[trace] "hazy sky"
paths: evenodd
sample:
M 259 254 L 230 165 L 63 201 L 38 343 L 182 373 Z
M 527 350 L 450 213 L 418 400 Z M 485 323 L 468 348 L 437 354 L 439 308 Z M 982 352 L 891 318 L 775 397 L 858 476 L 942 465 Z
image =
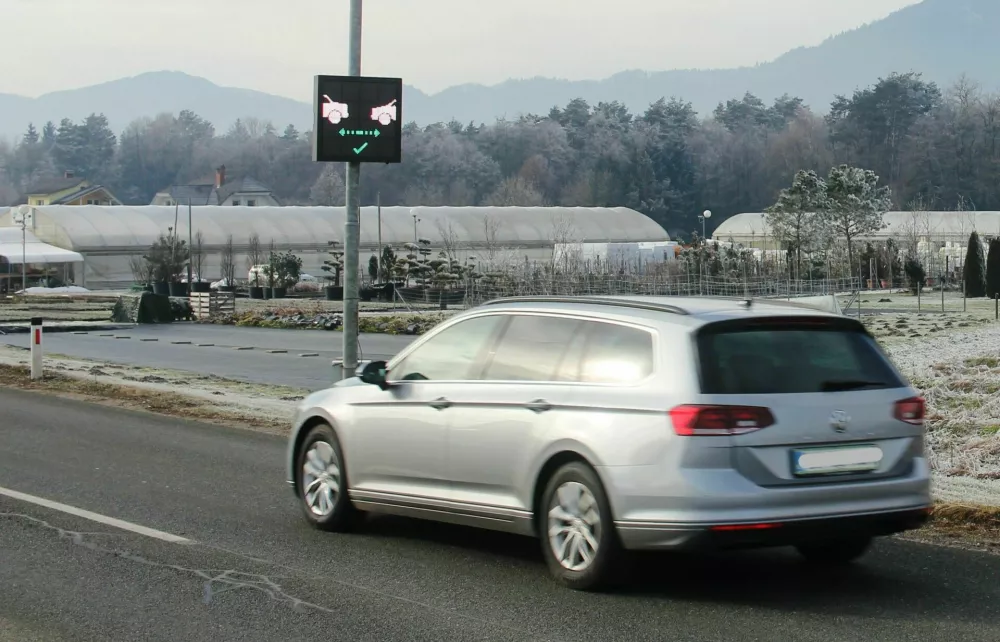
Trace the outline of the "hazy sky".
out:
M 793 47 L 817 44 L 829 36 L 881 18 L 919 0 L 368 0 L 365 4 L 363 74 L 401 76 L 409 84 L 431 92 L 465 82 L 497 83 L 511 77 L 550 76 L 573 79 L 598 79 L 626 69 L 662 70 L 675 68 L 739 66 L 770 60 Z M 311 101 L 311 76 L 317 73 L 346 73 L 348 0 L 0 0 L 0 24 L 5 25 L 0 70 L 0 92 L 33 96 L 60 89 L 70 89 L 155 70 L 179 70 L 226 85 L 250 88 Z

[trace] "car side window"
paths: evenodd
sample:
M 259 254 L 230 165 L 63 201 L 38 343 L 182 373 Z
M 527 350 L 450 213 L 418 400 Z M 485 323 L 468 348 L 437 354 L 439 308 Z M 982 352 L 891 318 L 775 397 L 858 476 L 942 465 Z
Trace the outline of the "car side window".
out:
M 537 315 L 514 315 L 498 344 L 494 355 L 483 376 L 486 381 L 544 381 L 567 380 L 558 376 L 574 339 L 583 327 L 583 322 L 576 319 Z
M 588 322 L 589 330 L 587 343 L 579 380 L 585 383 L 618 384 L 630 384 L 639 382 L 652 373 L 654 364 L 653 355 L 654 345 L 652 335 L 644 330 L 610 323 Z
M 462 321 L 436 334 L 408 355 L 399 364 L 394 364 L 389 373 L 389 379 L 394 381 L 409 380 L 422 380 L 453 381 L 474 379 L 478 378 L 474 368 L 481 364 L 483 358 L 501 324 L 506 320 L 503 315 L 488 315 Z

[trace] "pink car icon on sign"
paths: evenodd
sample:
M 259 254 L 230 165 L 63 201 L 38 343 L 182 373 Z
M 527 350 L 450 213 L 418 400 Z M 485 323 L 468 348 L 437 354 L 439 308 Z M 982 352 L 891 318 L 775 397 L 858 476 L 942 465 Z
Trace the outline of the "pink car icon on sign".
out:
M 392 100 L 389 104 L 373 108 L 371 114 L 371 119 L 380 123 L 381 125 L 386 126 L 392 122 L 397 120 L 397 108 L 396 104 L 397 100 Z
M 323 95 L 327 102 L 322 105 L 322 117 L 326 119 L 332 124 L 336 125 L 349 116 L 349 109 L 347 104 L 335 102 L 327 95 Z

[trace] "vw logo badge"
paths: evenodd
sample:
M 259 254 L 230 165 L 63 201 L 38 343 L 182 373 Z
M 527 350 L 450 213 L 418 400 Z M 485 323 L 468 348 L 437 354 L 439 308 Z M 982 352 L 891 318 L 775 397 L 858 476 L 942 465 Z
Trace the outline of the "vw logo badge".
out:
M 830 425 L 833 430 L 839 433 L 845 433 L 851 420 L 850 416 L 844 410 L 836 410 L 831 414 L 830 421 Z

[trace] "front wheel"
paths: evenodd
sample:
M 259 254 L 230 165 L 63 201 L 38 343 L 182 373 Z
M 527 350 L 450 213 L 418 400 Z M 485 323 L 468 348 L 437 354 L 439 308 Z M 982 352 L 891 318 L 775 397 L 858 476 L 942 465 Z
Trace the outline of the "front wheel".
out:
M 872 542 L 872 538 L 860 537 L 858 538 L 850 538 L 820 543 L 799 545 L 795 548 L 810 563 L 827 566 L 845 566 L 857 560 L 866 553 Z
M 576 590 L 595 590 L 607 584 L 621 560 L 621 547 L 614 527 L 611 508 L 601 482 L 592 468 L 580 462 L 574 462 L 561 467 L 548 481 L 541 505 L 542 509 L 538 522 L 544 556 L 553 576 L 563 585 Z
M 298 454 L 298 487 L 304 513 L 308 521 L 321 530 L 336 532 L 349 530 L 357 520 L 359 513 L 349 499 L 342 451 L 335 432 L 329 425 L 321 424 L 311 430 L 303 442 Z

